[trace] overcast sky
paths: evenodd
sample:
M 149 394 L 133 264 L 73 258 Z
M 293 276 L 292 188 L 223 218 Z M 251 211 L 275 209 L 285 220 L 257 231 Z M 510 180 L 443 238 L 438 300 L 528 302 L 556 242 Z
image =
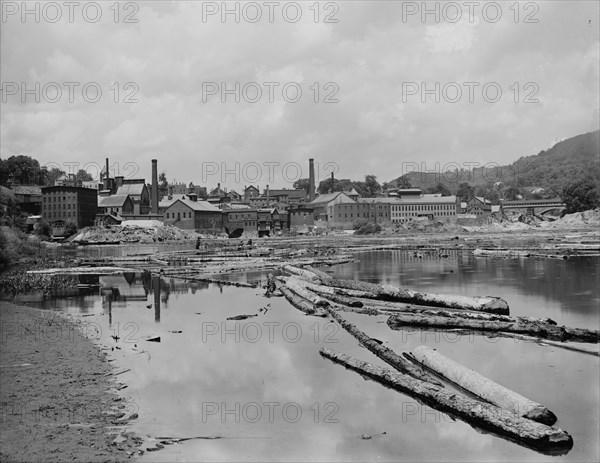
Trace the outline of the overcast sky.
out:
M 108 155 L 114 174 L 150 179 L 150 159 L 156 158 L 169 179 L 213 186 L 218 182 L 237 189 L 250 183 L 288 188 L 295 179 L 308 176 L 308 157 L 315 157 L 319 180 L 335 169 L 337 178 L 363 179 L 365 174 L 375 174 L 381 183 L 421 166 L 428 170 L 511 162 L 521 156 L 534 154 L 561 139 L 598 129 L 599 88 L 599 1 L 476 2 L 429 2 L 431 12 L 424 19 L 422 2 L 384 1 L 292 2 L 226 2 L 232 13 L 223 16 L 223 2 L 177 1 L 122 2 L 118 9 L 113 2 L 28 3 L 31 12 L 23 16 L 21 2 L 2 1 L 1 48 L 2 113 L 1 118 L 2 159 L 14 154 L 26 154 L 67 171 L 76 163 L 94 173 Z

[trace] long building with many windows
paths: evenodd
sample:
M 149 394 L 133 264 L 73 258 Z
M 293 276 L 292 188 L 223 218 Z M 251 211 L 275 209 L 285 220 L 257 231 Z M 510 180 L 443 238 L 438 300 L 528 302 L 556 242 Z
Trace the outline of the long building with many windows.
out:
M 425 217 L 434 220 L 444 220 L 456 218 L 457 210 L 457 201 L 456 196 L 441 196 L 439 197 L 417 197 L 409 199 L 398 199 L 390 203 L 390 208 L 391 221 L 394 223 L 403 223 L 419 217 Z

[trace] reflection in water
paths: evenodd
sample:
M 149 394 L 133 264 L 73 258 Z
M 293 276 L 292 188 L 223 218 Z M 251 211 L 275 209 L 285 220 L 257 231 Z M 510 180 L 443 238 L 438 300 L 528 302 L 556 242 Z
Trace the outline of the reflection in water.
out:
M 408 397 L 320 358 L 319 347 L 328 347 L 384 367 L 384 363 L 358 344 L 355 339 L 330 320 L 306 316 L 293 308 L 283 298 L 264 298 L 260 289 L 237 288 L 137 274 L 99 277 L 103 293 L 78 297 L 79 307 L 73 305 L 74 298 L 53 299 L 53 308 L 97 315 L 84 318 L 101 326 L 103 343 L 121 347 L 119 361 L 132 370 L 119 378 L 129 385 L 127 393 L 139 407 L 139 418 L 132 427 L 142 434 L 179 437 L 220 436 L 224 439 L 190 441 L 142 456 L 141 461 L 308 461 L 450 461 L 599 461 L 599 358 L 518 340 L 420 330 L 391 331 L 385 323 L 386 317 L 347 313 L 344 317 L 400 354 L 423 344 L 548 407 L 559 417 L 557 425 L 574 436 L 575 446 L 567 455 L 550 457 L 474 429 Z M 549 316 L 562 324 L 590 327 L 598 324 L 598 272 L 600 259 L 538 260 L 481 260 L 460 252 L 445 258 L 435 255 L 414 258 L 398 252 L 360 253 L 360 262 L 327 269 L 341 277 L 386 282 L 425 291 L 505 297 L 515 315 Z M 257 315 L 244 321 L 226 321 L 230 317 L 242 314 Z M 161 336 L 161 344 L 143 341 L 146 335 Z M 108 336 L 119 329 L 123 331 L 118 342 Z M 302 412 L 295 421 L 291 404 Z M 274 404 L 272 420 L 266 404 Z M 360 439 L 363 434 L 372 435 L 372 440 Z M 146 307 L 153 302 L 155 314 Z M 139 349 L 131 355 L 134 341 Z M 227 278 L 249 278 L 245 274 Z M 124 328 L 135 325 L 135 333 Z M 257 420 L 256 409 L 263 412 Z
M 160 322 L 160 315 L 161 293 L 161 280 L 160 276 L 154 276 L 152 279 L 152 288 L 154 295 L 154 304 L 155 322 L 158 323 Z

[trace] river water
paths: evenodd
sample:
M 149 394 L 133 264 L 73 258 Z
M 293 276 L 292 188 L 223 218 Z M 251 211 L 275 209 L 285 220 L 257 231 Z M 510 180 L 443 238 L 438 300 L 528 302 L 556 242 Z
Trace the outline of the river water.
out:
M 545 455 L 476 429 L 320 357 L 318 350 L 324 346 L 382 366 L 387 366 L 331 320 L 306 316 L 293 308 L 282 298 L 264 298 L 262 290 L 148 277 L 140 274 L 98 277 L 103 288 L 84 295 L 46 300 L 43 306 L 75 314 L 98 331 L 103 342 L 113 348 L 121 366 L 132 370 L 117 377 L 129 386 L 122 393 L 131 398 L 140 418 L 131 427 L 142 434 L 165 437 L 221 437 L 191 440 L 142 456 L 141 461 L 551 461 L 599 461 L 600 370 L 598 357 L 520 340 L 418 330 L 390 331 L 384 317 L 345 313 L 346 318 L 399 353 L 425 344 L 492 379 L 548 407 L 559 417 L 556 425 L 573 435 L 574 449 L 560 456 Z M 567 259 L 479 259 L 468 253 L 452 253 L 446 258 L 435 253 L 415 255 L 411 252 L 383 251 L 357 254 L 361 261 L 333 267 L 328 271 L 340 277 L 392 284 L 428 292 L 499 296 L 510 302 L 511 314 L 552 318 L 560 324 L 597 329 L 600 322 L 599 257 L 582 257 Z M 259 272 L 227 277 L 234 280 L 256 282 L 265 277 Z M 242 313 L 257 316 L 239 322 L 225 319 Z M 143 340 L 151 335 L 160 336 L 160 343 Z

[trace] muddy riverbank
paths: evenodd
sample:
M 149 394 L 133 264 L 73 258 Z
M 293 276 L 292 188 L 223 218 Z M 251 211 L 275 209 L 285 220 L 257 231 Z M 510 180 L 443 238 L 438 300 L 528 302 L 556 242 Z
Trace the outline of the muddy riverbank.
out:
M 0 394 L 2 419 L 0 423 L 0 459 L 4 462 L 35 462 L 72 461 L 107 462 L 124 461 L 136 455 L 142 441 L 127 430 L 127 421 L 136 405 L 117 395 L 117 386 L 113 368 L 106 355 L 81 334 L 73 323 L 46 311 L 2 301 L 0 315 L 2 330 L 0 365 Z

